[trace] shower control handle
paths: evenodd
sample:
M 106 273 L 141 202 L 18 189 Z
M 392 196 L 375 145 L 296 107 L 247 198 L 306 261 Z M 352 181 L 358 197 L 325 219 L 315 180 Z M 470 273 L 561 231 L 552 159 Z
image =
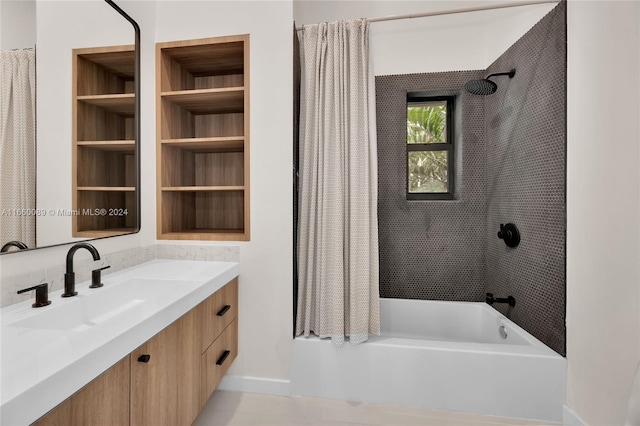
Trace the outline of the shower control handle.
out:
M 520 241 L 520 234 L 518 228 L 512 223 L 508 223 L 506 224 L 500 224 L 500 230 L 497 234 L 498 238 L 503 240 L 508 247 L 515 247 L 519 245 Z

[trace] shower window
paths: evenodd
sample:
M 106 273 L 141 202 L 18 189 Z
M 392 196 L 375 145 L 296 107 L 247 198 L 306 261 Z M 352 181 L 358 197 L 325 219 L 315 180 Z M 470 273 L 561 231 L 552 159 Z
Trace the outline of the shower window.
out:
M 434 200 L 453 199 L 453 184 L 452 179 L 454 175 L 453 166 L 453 115 L 454 97 L 427 97 L 409 93 L 407 97 L 407 124 L 406 143 L 407 165 L 407 200 Z

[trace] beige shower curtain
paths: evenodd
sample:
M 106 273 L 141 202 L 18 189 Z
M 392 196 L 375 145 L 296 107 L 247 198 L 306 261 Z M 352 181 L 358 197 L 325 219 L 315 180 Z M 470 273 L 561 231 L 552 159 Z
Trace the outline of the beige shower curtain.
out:
M 36 178 L 35 168 L 36 160 L 35 133 L 35 49 L 30 49 L 0 51 L 0 200 L 0 245 L 13 240 L 21 241 L 30 248 L 35 247 L 36 217 L 29 209 L 35 209 L 36 196 L 35 192 Z
M 347 336 L 352 344 L 366 341 L 369 334 L 379 334 L 378 230 L 377 225 L 377 155 L 374 124 L 373 80 L 369 60 L 369 23 L 363 19 L 305 26 L 300 33 L 301 82 L 300 97 L 300 154 L 298 260 L 299 273 L 296 335 L 313 333 L 321 337 L 330 337 L 335 345 L 342 345 Z

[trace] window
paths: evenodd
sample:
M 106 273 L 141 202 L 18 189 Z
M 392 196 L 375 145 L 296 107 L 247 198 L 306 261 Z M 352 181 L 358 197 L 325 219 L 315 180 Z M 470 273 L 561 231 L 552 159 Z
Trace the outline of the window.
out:
M 453 199 L 453 167 L 454 163 L 453 136 L 453 117 L 454 97 L 450 96 L 429 97 L 411 93 L 407 94 L 407 134 L 406 141 L 407 163 L 407 200 L 434 200 Z

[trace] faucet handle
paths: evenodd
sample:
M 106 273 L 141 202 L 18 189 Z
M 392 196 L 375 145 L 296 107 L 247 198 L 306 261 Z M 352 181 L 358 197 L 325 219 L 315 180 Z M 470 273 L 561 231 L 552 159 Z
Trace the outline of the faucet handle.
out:
M 104 285 L 101 281 L 101 271 L 111 267 L 109 265 L 92 271 L 92 284 L 88 287 L 91 288 L 98 288 L 103 286 Z
M 21 294 L 32 290 L 36 290 L 36 298 L 35 303 L 31 304 L 33 308 L 41 307 L 49 305 L 51 302 L 48 298 L 48 283 L 43 283 L 38 285 L 17 291 L 17 294 Z

